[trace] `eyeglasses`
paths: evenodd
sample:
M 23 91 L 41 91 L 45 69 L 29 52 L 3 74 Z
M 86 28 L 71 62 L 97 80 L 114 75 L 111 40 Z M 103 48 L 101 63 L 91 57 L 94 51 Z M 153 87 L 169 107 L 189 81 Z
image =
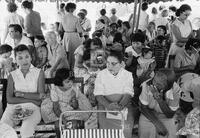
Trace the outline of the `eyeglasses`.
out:
M 115 66 L 120 62 L 108 62 L 107 60 L 106 64 L 109 65 Z
M 190 13 L 183 13 L 183 15 L 187 17 L 190 16 Z

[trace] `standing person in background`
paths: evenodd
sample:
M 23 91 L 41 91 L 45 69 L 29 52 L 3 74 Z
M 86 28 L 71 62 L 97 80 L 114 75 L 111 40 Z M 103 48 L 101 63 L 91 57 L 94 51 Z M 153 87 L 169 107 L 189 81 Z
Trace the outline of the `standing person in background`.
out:
M 18 14 L 17 15 L 17 11 L 16 13 L 18 7 L 17 6 L 15 3 L 8 3 L 7 5 L 7 9 L 9 13 L 9 15 L 5 18 L 5 22 L 4 31 L 2 38 L 2 43 L 3 45 L 5 41 L 8 36 L 9 30 L 8 32 L 9 28 L 9 25 L 12 24 L 19 24 L 23 29 L 24 27 L 24 21 L 23 17 Z
M 167 18 L 168 16 L 168 11 L 169 10 L 165 9 L 163 11 L 162 9 L 161 16 L 157 17 L 159 18 L 156 18 L 154 22 L 155 22 L 156 26 L 156 27 L 162 25 L 166 26 L 168 30 L 168 23 L 169 23 Z
M 59 22 L 60 23 L 62 19 L 62 18 L 65 14 L 65 8 L 64 10 L 65 6 L 65 3 L 61 3 L 59 7 L 59 9 L 57 13 L 57 22 Z
M 33 43 L 34 41 L 34 37 L 37 35 L 44 35 L 42 34 L 41 25 L 41 20 L 40 13 L 35 11 L 33 11 L 33 2 L 31 1 L 26 1 L 22 2 L 22 7 L 26 15 L 24 23 L 25 31 L 25 32 L 27 35 L 32 41 Z
M 101 9 L 100 11 L 101 17 L 97 20 L 99 20 L 103 19 L 106 25 L 106 26 L 110 26 L 108 25 L 112 22 L 110 20 L 106 15 L 106 10 L 105 9 Z
M 63 45 L 65 50 L 68 54 L 68 56 L 70 68 L 73 68 L 75 60 L 74 56 L 74 52 L 78 46 L 80 46 L 82 42 L 82 40 L 80 36 L 82 36 L 82 33 L 83 31 L 78 18 L 77 17 L 73 15 L 73 11 L 74 12 L 76 8 L 76 4 L 72 3 L 68 3 L 65 7 L 65 9 L 67 13 L 63 16 L 59 30 L 63 30 L 62 29 L 65 31 L 63 39 Z
M 193 37 L 193 34 L 191 22 L 187 19 L 190 14 L 191 14 L 191 10 L 192 10 L 190 6 L 186 4 L 182 4 L 179 9 L 178 8 L 176 14 L 177 18 L 173 23 L 171 26 L 172 35 L 173 39 L 173 41 L 170 48 L 169 52 L 168 56 L 169 55 L 167 63 L 170 63 L 173 67 L 175 55 L 181 51 L 184 51 L 184 46 L 186 42 L 187 42 L 190 37 Z
M 14 48 L 20 44 L 23 44 L 27 46 L 33 46 L 33 44 L 31 40 L 29 38 L 22 34 L 23 32 L 22 27 L 18 24 L 12 24 L 8 26 L 9 30 L 9 33 L 10 37 L 8 37 L 5 41 L 5 43 L 11 46 L 13 47 L 11 48 Z
M 89 32 L 91 31 L 92 25 L 91 27 L 91 22 L 87 17 L 86 19 L 87 11 L 86 9 L 81 9 L 79 13 L 78 14 L 80 21 L 81 26 L 83 30 L 83 35 L 85 39 L 85 40 L 89 39 Z
M 156 17 L 157 19 L 158 13 L 158 12 L 156 8 L 154 7 L 153 6 L 151 13 L 152 15 L 150 17 L 150 21 L 155 21 Z
M 149 21 L 149 16 L 146 11 L 148 8 L 148 3 L 144 2 L 142 5 L 140 16 L 139 20 L 139 24 L 138 29 L 142 30 L 140 31 L 145 31 L 146 27 L 147 28 Z
M 112 8 L 111 11 L 112 16 L 110 18 L 111 23 L 117 23 L 118 19 L 119 18 L 115 15 L 116 13 L 116 9 L 114 8 Z

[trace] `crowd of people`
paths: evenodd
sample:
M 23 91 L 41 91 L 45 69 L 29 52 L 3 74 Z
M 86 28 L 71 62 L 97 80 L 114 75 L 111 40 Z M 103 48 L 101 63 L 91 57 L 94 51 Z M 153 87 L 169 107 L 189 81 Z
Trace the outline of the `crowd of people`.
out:
M 132 14 L 128 21 L 122 21 L 116 15 L 116 8 L 111 9 L 112 16 L 107 18 L 105 9 L 100 10 L 101 17 L 96 22 L 95 27 L 95 31 L 91 33 L 91 23 L 87 16 L 87 9 L 81 9 L 75 16 L 76 4 L 72 3 L 62 3 L 58 12 L 58 16 L 59 20 L 48 30 L 43 30 L 45 25 L 41 21 L 40 13 L 33 10 L 33 2 L 26 0 L 22 2 L 21 6 L 26 14 L 25 19 L 17 13 L 17 5 L 14 3 L 8 3 L 7 7 L 9 14 L 5 21 L 5 26 L 0 48 L 0 79 L 7 79 L 7 88 L 6 92 L 7 106 L 1 118 L 0 125 L 0 130 L 5 127 L 11 129 L 17 125 L 21 125 L 20 132 L 21 138 L 29 138 L 34 137 L 35 128 L 42 120 L 46 123 L 55 123 L 56 136 L 60 138 L 59 123 L 60 114 L 66 111 L 109 110 L 107 111 L 122 111 L 124 118 L 124 134 L 125 138 L 134 138 L 133 134 L 137 134 L 139 138 L 176 138 L 185 135 L 189 138 L 197 138 L 200 134 L 199 125 L 200 105 L 200 57 L 199 55 L 200 47 L 199 29 L 195 32 L 192 27 L 191 22 L 187 19 L 193 9 L 189 5 L 184 4 L 179 7 L 170 6 L 169 8 L 160 6 L 158 10 L 154 7 L 152 10 L 152 15 L 147 15 L 148 3 L 144 2 L 141 7 L 141 14 L 139 20 L 134 22 L 134 18 Z M 121 129 L 119 114 L 111 112 L 103 113 L 85 113 L 67 112 L 63 118 L 63 122 L 66 126 L 70 120 L 74 129 L 81 128 Z M 20 110 L 27 110 L 31 112 L 27 117 L 16 120 L 12 117 Z M 74 83 L 75 77 L 82 77 L 84 80 L 84 91 L 81 91 L 79 84 Z M 5 131 L 0 131 L 0 136 L 12 134 L 13 138 L 15 135 L 15 131 L 11 130 L 9 134 Z M 53 78 L 53 83 L 50 85 L 45 85 L 45 78 Z M 138 21 L 138 28 L 134 28 Z

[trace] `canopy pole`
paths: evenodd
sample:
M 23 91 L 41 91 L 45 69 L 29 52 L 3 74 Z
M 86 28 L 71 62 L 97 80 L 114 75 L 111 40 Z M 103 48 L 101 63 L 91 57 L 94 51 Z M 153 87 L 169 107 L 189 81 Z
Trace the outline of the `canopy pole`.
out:
M 59 10 L 59 0 L 56 0 L 56 6 L 58 12 Z
M 137 19 L 136 32 L 138 31 L 139 22 L 141 10 L 141 6 L 143 2 L 143 0 L 140 0 L 139 4 L 138 13 Z
M 134 0 L 134 9 L 133 18 L 133 22 L 132 33 L 134 33 L 135 26 L 136 16 L 137 8 L 138 0 Z

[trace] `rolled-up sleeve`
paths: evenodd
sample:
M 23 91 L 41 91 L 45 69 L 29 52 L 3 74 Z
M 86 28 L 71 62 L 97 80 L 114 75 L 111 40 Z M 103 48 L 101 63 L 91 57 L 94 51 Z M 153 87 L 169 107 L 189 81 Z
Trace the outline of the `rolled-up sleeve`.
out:
M 105 95 L 105 88 L 102 82 L 101 78 L 101 74 L 98 74 L 95 81 L 94 94 L 95 96 L 100 95 Z

